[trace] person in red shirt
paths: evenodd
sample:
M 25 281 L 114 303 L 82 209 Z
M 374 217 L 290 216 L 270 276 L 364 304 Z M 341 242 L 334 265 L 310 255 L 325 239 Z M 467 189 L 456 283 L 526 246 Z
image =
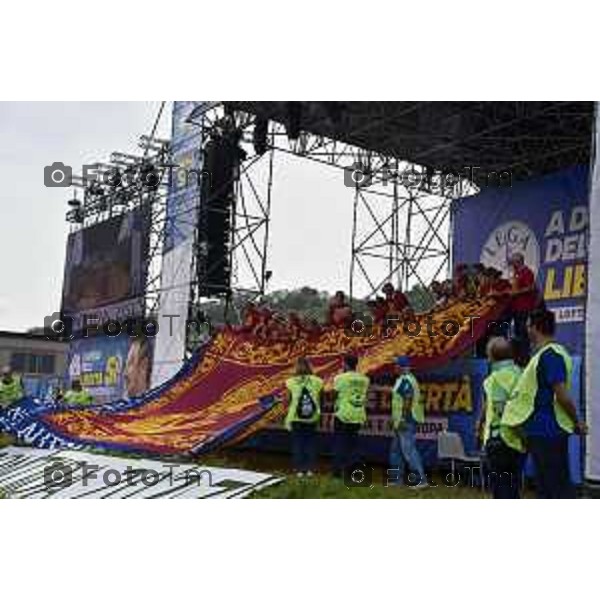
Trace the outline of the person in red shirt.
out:
M 457 298 L 461 299 L 467 297 L 468 287 L 468 281 L 469 277 L 467 265 L 462 263 L 456 266 L 454 276 L 452 281 L 453 291 L 453 295 Z
M 437 281 L 433 281 L 430 286 L 430 292 L 434 302 L 434 307 L 438 308 L 442 306 L 446 303 L 447 299 L 444 293 L 443 287 L 442 283 Z
M 374 299 L 367 302 L 367 306 L 370 311 L 373 318 L 373 322 L 378 325 L 381 325 L 385 322 L 387 314 L 387 305 L 385 299 L 379 296 Z
M 521 360 L 530 354 L 530 343 L 527 330 L 527 322 L 529 314 L 540 305 L 539 298 L 539 294 L 536 285 L 534 272 L 524 263 L 524 256 L 520 253 L 514 253 L 509 260 L 509 265 L 513 272 L 511 281 L 512 287 L 512 299 L 511 306 L 512 320 L 514 324 L 514 333 L 518 346 Z
M 249 301 L 244 307 L 242 315 L 242 324 L 240 328 L 241 332 L 247 333 L 252 332 L 256 326 L 260 323 L 260 319 L 261 317 L 260 312 L 255 303 Z
M 405 294 L 399 289 L 395 290 L 393 285 L 388 282 L 383 287 L 381 291 L 385 294 L 385 301 L 387 310 L 387 314 L 391 315 L 400 316 L 405 309 L 410 306 L 409 301 Z
M 478 280 L 477 295 L 479 298 L 483 298 L 492 294 L 493 288 L 492 275 L 495 270 L 491 268 L 488 268 L 483 270 Z
M 491 337 L 509 338 L 511 317 L 509 301 L 512 295 L 512 287 L 510 282 L 502 277 L 502 272 L 492 267 L 484 270 L 484 279 L 480 282 L 479 293 L 481 297 L 489 297 L 496 298 L 498 302 L 506 303 L 506 309 L 494 321 L 488 321 L 486 328 L 486 334 L 480 338 L 476 344 L 476 350 L 477 356 L 482 358 L 486 356 L 487 343 Z
M 352 315 L 352 309 L 349 303 L 347 302 L 346 297 L 343 291 L 337 291 L 335 295 L 330 302 L 328 309 L 328 317 L 327 319 L 328 325 L 332 325 L 338 327 L 343 327 Z
M 271 326 L 271 321 L 273 316 L 273 312 L 266 307 L 261 307 L 257 309 L 258 311 L 258 322 L 254 326 L 252 330 L 252 334 L 259 339 L 264 340 L 268 339 L 269 333 Z
M 491 290 L 489 295 L 496 297 L 505 297 L 511 296 L 512 292 L 512 287 L 511 282 L 501 276 L 504 274 L 499 270 L 492 268 L 490 270 Z

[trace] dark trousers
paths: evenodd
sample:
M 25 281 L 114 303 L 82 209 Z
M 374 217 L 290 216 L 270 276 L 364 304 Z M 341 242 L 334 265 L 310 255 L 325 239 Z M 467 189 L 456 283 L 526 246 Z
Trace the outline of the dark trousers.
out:
M 346 469 L 358 461 L 357 449 L 358 445 L 360 425 L 345 423 L 336 418 L 334 422 L 334 443 L 333 474 L 337 477 L 341 477 Z
M 532 457 L 535 470 L 536 494 L 538 498 L 551 499 L 549 498 L 566 499 L 575 498 L 575 488 L 571 480 L 569 468 L 568 435 L 561 435 L 557 437 L 528 436 L 527 441 L 528 449 Z
M 514 325 L 514 335 L 516 343 L 518 357 L 520 360 L 519 362 L 525 361 L 529 358 L 530 352 L 530 342 L 527 330 L 527 322 L 529 314 L 529 311 L 517 311 L 512 313 L 512 318 Z
M 517 499 L 521 497 L 522 485 L 522 476 L 524 464 L 524 455 L 514 450 L 505 444 L 499 438 L 490 443 L 486 446 L 486 461 L 487 481 L 494 499 Z
M 317 432 L 315 424 L 303 423 L 296 422 L 292 424 L 291 439 L 293 468 L 300 472 L 305 472 L 314 470 L 316 464 L 317 454 Z

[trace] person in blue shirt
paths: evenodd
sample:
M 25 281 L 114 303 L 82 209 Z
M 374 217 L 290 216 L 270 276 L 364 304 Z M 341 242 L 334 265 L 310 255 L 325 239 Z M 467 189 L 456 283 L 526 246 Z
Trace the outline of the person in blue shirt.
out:
M 568 447 L 569 433 L 557 420 L 557 406 L 566 414 L 566 418 L 572 422 L 571 430 L 583 436 L 587 431 L 586 425 L 579 420 L 575 406 L 569 395 L 570 358 L 564 349 L 554 342 L 555 326 L 555 316 L 551 311 L 540 309 L 530 314 L 528 321 L 528 335 L 535 349 L 535 353 L 531 360 L 537 360 L 536 373 L 536 387 L 532 413 L 523 424 L 522 428 L 528 449 L 534 464 L 537 496 L 543 498 L 575 498 L 575 489 L 570 476 Z
M 408 356 L 401 356 L 396 359 L 396 373 L 398 377 L 392 389 L 392 438 L 389 457 L 388 483 L 396 485 L 403 485 L 404 481 L 405 464 L 419 477 L 413 489 L 421 489 L 429 487 L 422 460 L 416 445 L 416 424 L 424 422 L 424 409 L 418 383 L 410 368 L 410 360 Z

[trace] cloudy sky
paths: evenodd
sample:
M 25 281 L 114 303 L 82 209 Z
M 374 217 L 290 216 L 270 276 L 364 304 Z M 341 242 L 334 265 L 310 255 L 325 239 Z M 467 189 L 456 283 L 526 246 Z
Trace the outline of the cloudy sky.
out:
M 72 165 L 74 173 L 79 172 L 82 164 L 107 159 L 112 151 L 135 152 L 140 134 L 149 133 L 161 102 L 2 102 L 0 106 L 0 165 L 2 218 L 0 222 L 0 249 L 3 260 L 3 276 L 0 291 L 0 329 L 14 331 L 42 325 L 44 317 L 60 307 L 65 249 L 68 227 L 64 219 L 66 204 L 72 192 L 63 188 L 46 188 L 43 183 L 43 167 L 57 161 Z M 270 289 L 291 288 L 307 284 L 322 289 L 333 290 L 347 288 L 350 253 L 352 209 L 352 191 L 343 185 L 342 173 L 338 170 L 278 154 L 274 178 L 269 268 L 274 272 Z M 170 102 L 159 127 L 159 135 L 167 137 L 170 130 Z

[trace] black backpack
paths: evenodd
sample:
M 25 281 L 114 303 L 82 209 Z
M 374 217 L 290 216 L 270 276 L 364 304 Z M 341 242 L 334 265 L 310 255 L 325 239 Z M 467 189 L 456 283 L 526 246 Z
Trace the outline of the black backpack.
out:
M 296 417 L 300 420 L 311 420 L 316 413 L 318 408 L 315 400 L 306 386 L 303 386 L 300 393 L 296 411 Z

